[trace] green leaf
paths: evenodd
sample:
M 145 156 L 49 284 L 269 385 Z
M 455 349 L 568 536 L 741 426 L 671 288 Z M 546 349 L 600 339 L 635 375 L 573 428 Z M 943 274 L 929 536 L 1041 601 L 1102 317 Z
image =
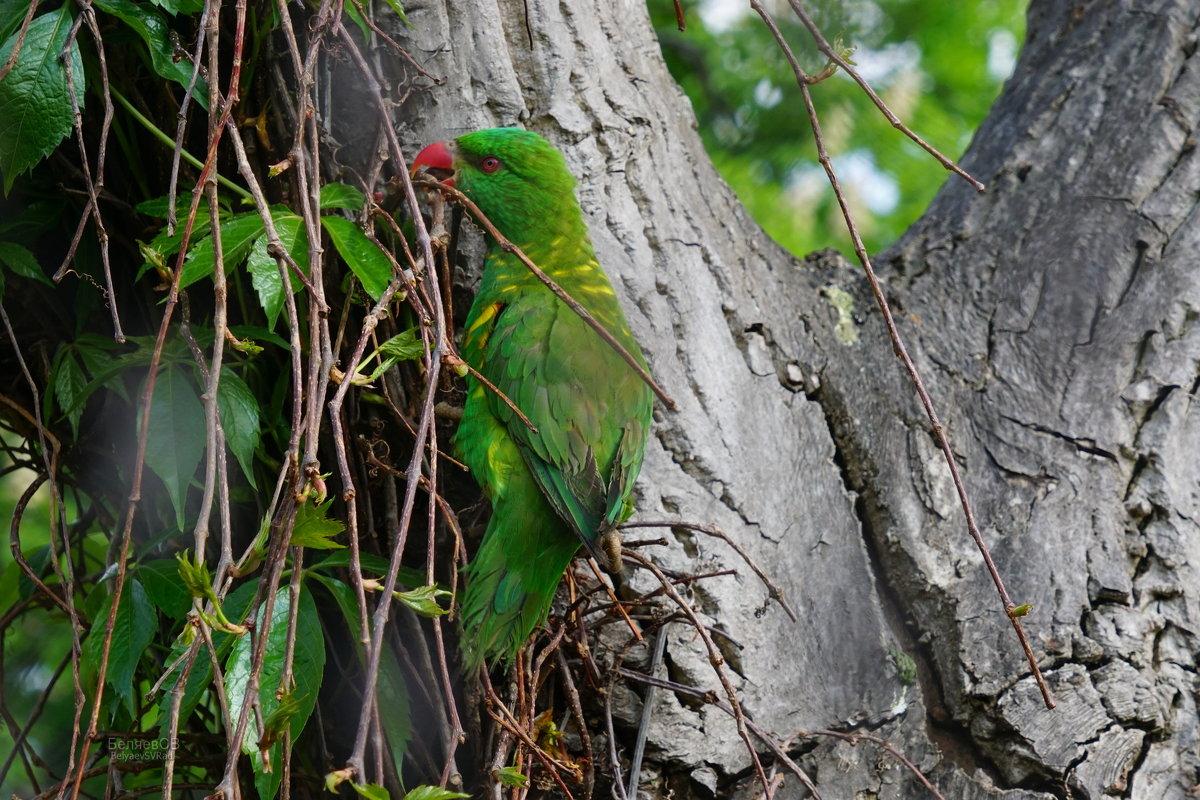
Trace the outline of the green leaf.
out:
M 227 443 L 251 486 L 256 488 L 253 466 L 253 458 L 259 444 L 261 434 L 259 406 L 256 398 L 244 381 L 229 369 L 223 369 L 219 383 L 217 397 L 221 423 Z
M 184 371 L 174 367 L 167 367 L 159 373 L 152 400 L 146 447 L 145 464 L 163 481 L 176 513 L 177 526 L 183 530 L 187 491 L 205 449 L 206 439 L 206 426 L 203 407 Z
M 324 644 L 316 608 L 310 593 L 302 585 L 297 608 L 296 631 L 293 668 L 295 687 L 283 687 L 297 700 L 295 710 L 287 717 L 293 743 L 303 730 L 312 711 L 320 688 L 325 662 Z M 278 589 L 270 622 L 260 619 L 258 629 L 268 627 L 267 644 L 259 682 L 259 703 L 264 720 L 268 718 L 281 706 L 276 696 L 283 670 L 291 600 L 289 587 Z M 247 728 L 241 747 L 251 758 L 258 795 L 263 800 L 271 800 L 278 791 L 282 774 L 282 742 L 277 742 L 264 751 L 259 748 L 260 732 L 255 722 Z M 255 636 L 243 636 L 236 641 L 226 664 L 226 693 L 231 718 L 237 719 L 245 702 Z M 260 608 L 260 617 L 265 606 Z
M 409 695 L 404 675 L 394 651 L 388 646 L 381 654 L 378 688 L 379 697 L 387 698 L 387 713 L 382 716 L 381 722 L 387 738 L 387 743 L 397 770 L 401 769 L 413 731 Z M 351 587 L 339 579 L 317 572 L 311 566 L 306 572 L 329 592 L 339 607 L 346 625 L 357 641 L 361 623 L 356 595 Z M 340 559 L 349 555 L 344 551 L 330 555 L 326 561 Z M 360 646 L 357 651 L 360 661 L 364 659 L 364 654 Z
M 254 241 L 265 231 L 262 220 L 257 211 L 236 215 L 221 222 L 219 228 L 222 246 L 222 258 L 226 272 L 246 258 Z M 213 241 L 211 235 L 199 241 L 190 249 L 183 268 L 180 288 L 184 288 L 212 274 L 215 258 Z
M 0 241 L 0 264 L 6 267 L 14 274 L 35 280 L 53 288 L 55 284 L 45 274 L 33 254 L 26 248 L 14 242 Z
M 84 394 L 88 381 L 71 348 L 65 346 L 60 352 L 60 357 L 56 359 L 51 378 L 51 384 L 53 397 L 59 408 L 64 410 L 64 414 L 69 420 L 77 439 L 79 432 L 79 424 L 83 409 Z
M 160 197 L 154 198 L 137 203 L 134 207 L 137 212 L 158 219 L 167 219 L 169 215 L 169 197 L 164 195 Z
M 128 0 L 94 0 L 94 5 L 103 11 L 122 20 L 142 38 L 148 50 L 152 67 L 159 76 L 177 83 L 186 90 L 191 81 L 192 67 L 187 59 L 176 59 L 175 48 L 170 39 L 170 29 L 166 21 L 158 11 L 144 4 L 136 4 Z M 198 76 L 192 97 L 201 107 L 207 109 L 207 88 L 203 77 Z
M 453 791 L 436 786 L 423 785 L 415 788 L 407 793 L 402 800 L 457 800 L 470 797 L 471 795 Z
M 419 615 L 432 618 L 446 614 L 450 610 L 440 606 L 437 602 L 438 598 L 451 596 L 453 592 L 440 588 L 435 585 L 427 585 L 405 592 L 394 592 L 394 597 Z
M 181 729 L 202 699 L 212 680 L 212 662 L 202 646 L 189 674 L 180 707 L 179 724 Z M 230 593 L 222 605 L 231 619 L 242 621 L 258 590 L 259 579 L 254 578 Z M 166 735 L 172 701 L 171 693 L 178 683 L 181 672 L 178 667 L 176 671 L 165 683 L 159 706 L 160 714 L 160 732 Z M 237 639 L 248 638 L 244 636 L 239 637 L 214 629 L 212 636 L 218 660 L 224 659 Z M 185 637 L 179 637 L 173 642 L 165 663 L 173 665 L 191 644 Z
M 367 294 L 376 301 L 383 293 L 390 282 L 392 270 L 391 262 L 378 246 L 368 239 L 363 230 L 348 219 L 335 216 L 322 216 L 321 221 L 338 253 L 358 278 Z
M 171 559 L 156 559 L 137 564 L 136 575 L 154 606 L 171 618 L 178 621 L 184 620 L 192 606 L 192 595 L 180 582 L 178 561 Z
M 365 42 L 370 42 L 371 30 L 363 15 L 354 5 L 350 0 L 347 0 L 343 8 L 345 15 L 351 19 L 359 28 Z
M 29 6 L 29 0 L 0 0 L 0 41 L 6 40 L 12 33 L 18 30 L 24 18 Z
M 43 545 L 30 551 L 24 552 L 25 559 L 33 573 L 45 582 L 50 566 L 50 545 Z M 35 585 L 22 568 L 18 573 L 18 595 L 21 601 L 29 599 L 35 591 Z
M 3 177 L 5 195 L 9 192 L 16 177 L 30 168 L 51 152 L 71 131 L 74 119 L 70 96 L 68 92 L 66 67 L 60 56 L 66 44 L 72 23 L 71 4 L 64 4 L 61 8 L 34 19 L 27 31 L 18 57 L 10 71 L 0 83 L 0 173 Z M 82 107 L 85 94 L 85 75 L 77 41 L 72 41 L 70 49 L 71 72 L 77 101 Z M 20 32 L 13 34 L 0 48 L 0 65 L 8 62 Z
M 323 504 L 306 503 L 299 506 L 289 545 L 321 549 L 341 549 L 346 546 L 330 540 L 342 531 L 346 528 L 341 521 L 326 518 L 332 499 Z
M 140 658 L 153 639 L 157 627 L 154 609 L 141 583 L 136 579 L 130 579 L 124 588 L 114 621 L 105 682 L 113 689 L 117 698 L 123 701 L 131 718 L 135 712 L 133 679 Z M 111 594 L 93 619 L 92 628 L 84 645 L 84 658 L 87 673 L 94 677 L 98 673 L 112 600 Z
M 407 752 L 407 746 L 413 735 L 410 700 L 406 682 L 395 652 L 391 647 L 385 647 L 381 655 L 379 678 L 377 691 L 380 698 L 386 698 L 386 713 L 381 715 L 381 721 L 397 773 L 402 769 Z
M 323 210 L 335 208 L 357 211 L 363 207 L 365 200 L 363 193 L 358 189 L 349 185 L 335 182 L 326 184 L 321 187 L 319 201 L 319 208 Z M 347 13 L 350 13 L 351 4 L 347 2 L 346 7 Z M 370 38 L 366 34 L 363 38 Z
M 252 284 L 267 317 L 267 327 L 272 330 L 284 305 L 283 282 L 281 278 L 278 263 L 268 252 L 268 239 L 265 233 L 255 241 L 248 258 L 247 268 L 251 276 Z M 307 239 L 302 218 L 292 214 L 280 214 L 274 217 L 274 223 L 281 242 L 297 265 L 303 269 L 308 263 Z M 288 269 L 292 293 L 302 286 L 300 279 Z
M 334 599 L 343 615 L 345 623 L 354 634 L 356 642 L 361 633 L 360 626 L 361 622 L 358 610 L 357 599 L 353 589 L 341 580 L 318 572 L 310 572 L 306 570 L 307 574 L 320 585 L 324 587 Z
M 395 360 L 411 360 L 423 357 L 426 351 L 424 342 L 417 327 L 413 327 L 389 339 L 379 346 L 379 350 L 382 355 Z
M 502 768 L 495 770 L 494 774 L 497 779 L 502 785 L 506 786 L 523 788 L 529 785 L 529 778 L 518 770 L 516 766 L 507 766 Z
M 203 0 L 150 0 L 156 5 L 162 8 L 168 13 L 173 15 L 180 14 L 194 14 L 203 10 L 204 4 Z
M 402 23 L 411 28 L 413 27 L 407 18 L 402 3 L 398 0 L 385 0 L 392 9 L 395 14 L 399 17 Z

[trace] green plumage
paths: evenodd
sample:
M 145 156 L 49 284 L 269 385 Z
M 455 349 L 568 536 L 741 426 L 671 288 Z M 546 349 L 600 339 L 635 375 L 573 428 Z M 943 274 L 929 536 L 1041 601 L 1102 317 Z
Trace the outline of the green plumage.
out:
M 486 661 L 511 659 L 536 627 L 544 621 L 560 579 L 582 543 L 594 550 L 602 537 L 630 513 L 628 501 L 643 458 L 652 412 L 652 392 L 620 356 L 516 259 L 491 242 L 479 291 L 468 316 L 462 350 L 465 359 L 520 408 L 538 430 L 533 433 L 497 395 L 469 377 L 468 394 L 456 441 L 457 450 L 492 502 L 493 512 L 481 546 L 469 565 L 462 611 L 465 659 L 469 670 Z M 480 206 L 492 222 L 583 306 L 644 365 L 644 359 L 608 280 L 597 263 L 573 189 L 575 183 L 560 153 L 536 134 L 510 127 L 466 134 L 451 144 L 456 186 Z

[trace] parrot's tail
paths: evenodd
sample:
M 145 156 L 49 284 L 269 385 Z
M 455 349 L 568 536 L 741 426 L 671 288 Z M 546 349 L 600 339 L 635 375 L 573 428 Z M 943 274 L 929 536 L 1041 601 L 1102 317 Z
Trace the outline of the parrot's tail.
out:
M 462 646 L 466 670 L 472 674 L 484 661 L 511 660 L 537 626 L 545 621 L 559 582 L 580 546 L 580 540 L 544 499 L 539 490 L 523 498 L 505 498 L 495 506 L 481 546 L 468 567 L 465 594 L 461 606 Z

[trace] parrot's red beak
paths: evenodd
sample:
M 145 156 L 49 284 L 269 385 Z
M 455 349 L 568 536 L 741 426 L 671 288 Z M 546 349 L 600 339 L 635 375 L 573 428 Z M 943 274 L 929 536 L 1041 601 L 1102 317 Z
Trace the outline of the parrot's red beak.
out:
M 417 155 L 412 164 L 412 171 L 415 175 L 417 170 L 424 168 L 432 177 L 449 186 L 454 186 L 454 173 L 453 156 L 450 150 L 444 142 L 436 142 L 426 147 Z

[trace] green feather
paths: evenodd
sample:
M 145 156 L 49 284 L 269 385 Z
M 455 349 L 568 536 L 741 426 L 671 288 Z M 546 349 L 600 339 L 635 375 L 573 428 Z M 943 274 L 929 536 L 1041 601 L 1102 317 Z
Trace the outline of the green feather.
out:
M 511 400 L 538 429 L 534 434 L 503 401 L 472 378 L 455 446 L 493 504 L 493 511 L 482 545 L 470 563 L 462 606 L 463 646 L 467 668 L 512 657 L 548 613 L 557 585 L 582 543 L 595 553 L 600 538 L 630 514 L 630 497 L 643 457 L 652 414 L 651 391 L 622 358 L 518 261 L 491 242 L 478 294 L 468 316 L 462 351 L 467 361 Z M 575 184 L 560 153 L 538 135 L 510 127 L 470 133 L 454 141 L 456 185 L 483 210 L 502 234 L 517 244 L 598 320 L 645 367 L 645 360 L 631 333 L 611 285 L 596 261 L 573 189 Z

